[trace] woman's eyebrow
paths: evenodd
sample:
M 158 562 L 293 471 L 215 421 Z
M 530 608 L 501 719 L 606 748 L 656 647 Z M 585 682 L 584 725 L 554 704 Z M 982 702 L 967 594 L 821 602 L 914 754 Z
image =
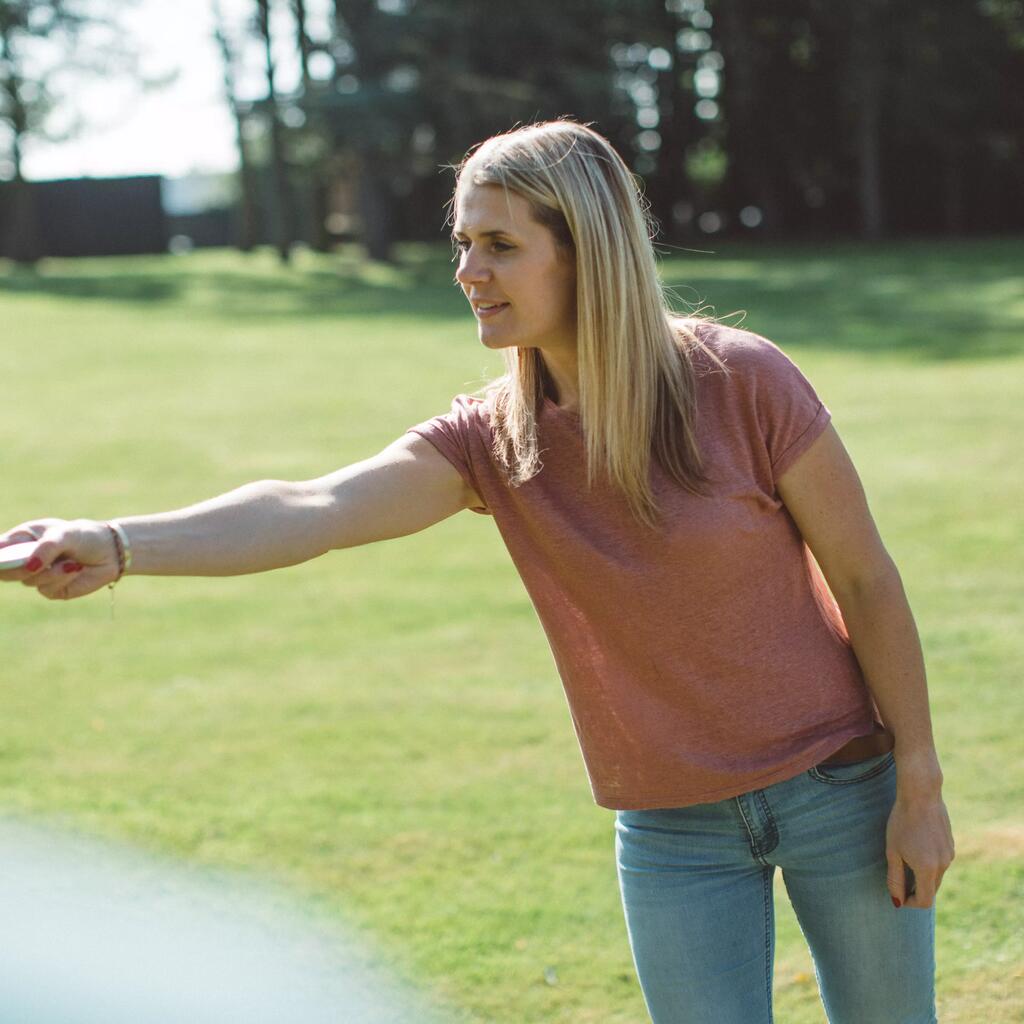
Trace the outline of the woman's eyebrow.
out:
M 491 230 L 483 231 L 479 233 L 481 237 L 492 237 L 501 235 L 510 236 L 511 233 L 507 231 L 499 229 L 493 229 Z M 455 236 L 463 235 L 466 233 L 456 228 L 452 233 Z

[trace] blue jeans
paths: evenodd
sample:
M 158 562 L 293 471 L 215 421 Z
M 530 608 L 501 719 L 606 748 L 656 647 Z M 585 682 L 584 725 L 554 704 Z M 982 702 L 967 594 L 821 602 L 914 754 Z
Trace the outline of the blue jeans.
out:
M 654 1024 L 771 1024 L 774 944 L 773 878 L 777 866 L 813 958 L 819 989 L 830 1024 L 935 1024 L 934 908 L 894 908 L 886 885 L 885 828 L 895 798 L 896 768 L 892 751 L 850 765 L 815 767 L 788 780 L 726 800 L 678 808 L 616 812 L 616 849 L 619 879 L 630 942 L 641 987 Z

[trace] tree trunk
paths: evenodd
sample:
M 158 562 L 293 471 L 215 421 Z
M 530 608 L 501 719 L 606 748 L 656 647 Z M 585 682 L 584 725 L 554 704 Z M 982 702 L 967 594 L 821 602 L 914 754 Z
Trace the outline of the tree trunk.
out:
M 315 251 L 325 253 L 330 252 L 333 247 L 331 237 L 327 227 L 329 188 L 325 167 L 325 161 L 320 161 L 312 170 L 312 178 L 308 191 L 308 201 L 310 209 L 312 235 L 310 243 Z
M 309 59 L 312 47 L 310 38 L 306 30 L 307 16 L 305 0 L 292 0 L 292 12 L 296 23 L 298 54 L 299 52 L 303 89 L 308 94 L 310 82 L 309 69 Z
M 12 52 L 12 41 L 9 33 L 5 30 L 2 37 L 3 53 L 7 57 L 8 69 L 7 91 L 10 100 L 9 121 L 12 134 L 12 146 L 11 153 L 14 173 L 12 183 L 12 210 L 8 250 L 11 260 L 26 266 L 33 266 L 42 256 L 34 192 L 23 176 L 23 141 L 28 132 L 28 114 L 22 98 L 21 79 L 15 69 L 17 63 Z
M 386 262 L 394 262 L 392 250 L 395 241 L 392 211 L 393 198 L 382 175 L 383 161 L 373 147 L 367 146 L 361 150 L 359 162 L 359 186 L 358 193 L 364 245 L 371 259 Z
M 244 136 L 245 119 L 239 112 L 236 116 L 237 143 L 240 157 L 240 190 L 239 221 L 237 237 L 238 248 L 244 252 L 251 252 L 257 244 L 261 235 L 259 209 L 256 197 L 257 193 L 257 175 L 248 154 L 248 149 Z
M 723 101 L 729 133 L 727 144 L 729 163 L 727 173 L 731 186 L 729 190 L 735 207 L 755 206 L 761 212 L 760 231 L 765 234 L 776 234 L 783 228 L 782 201 L 772 173 L 777 164 L 773 154 L 771 126 L 757 115 L 759 57 L 757 42 L 749 27 L 758 12 L 743 0 L 732 0 L 720 7 L 723 26 L 720 43 L 725 62 Z
M 332 247 L 327 225 L 327 205 L 328 189 L 326 177 L 326 157 L 315 158 L 307 168 L 308 176 L 303 179 L 304 202 L 310 221 L 311 236 L 309 240 L 313 248 L 319 252 L 329 252 Z M 307 12 L 305 0 L 291 0 L 297 35 L 297 45 L 300 61 L 303 98 L 305 102 L 307 119 L 313 115 L 313 98 L 314 87 L 309 68 L 309 62 L 312 49 L 312 42 L 307 31 Z
M 658 84 L 661 145 L 658 162 L 658 173 L 651 191 L 652 205 L 661 222 L 661 232 L 665 241 L 674 242 L 680 238 L 680 232 L 673 215 L 677 204 L 691 197 L 692 188 L 687 178 L 685 162 L 686 144 L 691 133 L 692 115 L 692 99 L 683 89 L 681 79 L 682 71 L 675 39 L 680 24 L 676 15 L 662 5 L 658 12 L 659 44 L 671 54 L 671 67 L 660 74 Z
M 273 60 L 269 10 L 270 0 L 257 0 L 259 12 L 259 25 L 264 45 L 267 91 L 266 106 L 270 120 L 273 188 L 276 244 L 281 262 L 287 264 L 290 260 L 295 231 L 293 210 L 288 178 L 283 127 L 279 114 L 275 82 L 275 68 Z
M 393 210 L 395 199 L 386 177 L 387 157 L 375 143 L 371 125 L 362 124 L 341 134 L 346 138 L 345 148 L 351 148 L 357 163 L 357 200 L 362 229 L 362 240 L 370 259 L 393 262 L 392 248 L 396 240 Z M 363 87 L 373 90 L 382 87 L 387 50 L 382 48 L 378 36 L 381 28 L 380 13 L 375 0 L 334 0 L 336 24 L 345 26 L 347 37 L 356 52 L 356 64 L 351 70 L 357 74 Z
M 34 192 L 30 183 L 24 180 L 19 170 L 11 183 L 13 194 L 11 228 L 9 250 L 10 258 L 21 265 L 30 267 L 35 265 L 43 255 L 40 242 Z
M 13 188 L 13 207 L 11 245 L 10 251 L 12 260 L 24 266 L 34 266 L 42 256 L 41 241 L 39 235 L 35 195 L 30 183 L 25 180 L 22 171 L 22 133 L 16 123 L 12 149 L 14 169 Z
M 858 182 L 858 200 L 861 236 L 876 241 L 885 233 L 885 217 L 882 184 L 881 156 L 882 152 L 881 125 L 884 72 L 883 55 L 880 48 L 886 37 L 886 28 L 882 21 L 882 9 L 877 0 L 863 0 L 852 7 L 853 35 L 851 50 L 851 79 Z
M 944 185 L 943 208 L 943 218 L 945 230 L 949 235 L 962 235 L 965 229 L 964 200 L 964 181 L 962 160 L 956 151 L 947 151 L 945 155 L 943 179 Z
M 214 20 L 214 35 L 223 60 L 223 79 L 225 94 L 235 124 L 237 149 L 239 154 L 239 183 L 240 187 L 239 218 L 237 233 L 237 247 L 244 252 L 250 252 L 257 243 L 259 231 L 256 197 L 256 180 L 245 137 L 245 118 L 238 100 L 234 70 L 235 57 L 225 28 L 219 0 L 214 0 L 212 9 Z

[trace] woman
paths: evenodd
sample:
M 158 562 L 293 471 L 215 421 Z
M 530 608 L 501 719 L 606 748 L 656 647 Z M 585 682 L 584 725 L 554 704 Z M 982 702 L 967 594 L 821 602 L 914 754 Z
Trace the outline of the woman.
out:
M 615 810 L 618 873 L 631 946 L 645 999 L 655 1024 L 748 1024 L 771 1020 L 774 870 L 779 866 L 814 959 L 831 1024 L 923 1024 L 934 1020 L 934 899 L 954 848 L 932 734 L 921 646 L 897 570 L 879 538 L 854 468 L 811 384 L 777 345 L 753 334 L 669 312 L 657 274 L 647 218 L 632 176 L 606 139 L 584 126 L 562 119 L 487 139 L 457 169 L 452 236 L 459 251 L 456 279 L 475 311 L 482 344 L 502 351 L 508 372 L 477 396 L 457 395 L 450 412 L 416 425 L 377 456 L 315 480 L 257 482 L 181 511 L 102 522 L 41 520 L 12 529 L 0 542 L 38 541 L 31 564 L 7 573 L 54 599 L 82 597 L 129 572 L 160 575 L 231 575 L 295 564 L 333 550 L 413 533 L 466 508 L 494 517 L 551 642 L 597 803 Z

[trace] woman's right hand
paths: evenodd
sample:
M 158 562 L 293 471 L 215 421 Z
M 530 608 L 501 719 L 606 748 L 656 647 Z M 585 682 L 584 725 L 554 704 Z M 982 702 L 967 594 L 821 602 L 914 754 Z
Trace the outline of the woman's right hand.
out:
M 27 565 L 18 569 L 0 571 L 0 582 L 19 582 L 37 589 L 42 596 L 52 600 L 68 600 L 89 594 L 117 579 L 119 569 L 116 546 L 111 528 L 102 522 L 83 519 L 69 521 L 49 518 L 26 522 L 0 535 L 0 548 L 16 543 L 37 542 L 33 557 Z

